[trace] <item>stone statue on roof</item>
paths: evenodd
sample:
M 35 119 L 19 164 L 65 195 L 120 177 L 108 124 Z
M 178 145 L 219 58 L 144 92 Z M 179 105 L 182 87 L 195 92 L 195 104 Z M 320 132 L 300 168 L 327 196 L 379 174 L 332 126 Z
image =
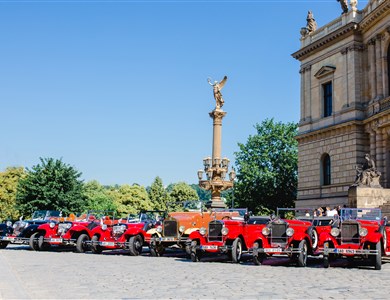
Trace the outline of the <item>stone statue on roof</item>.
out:
M 310 11 L 308 11 L 307 20 L 306 18 L 307 22 L 307 26 L 306 27 L 309 32 L 310 33 L 316 30 L 317 28 L 317 24 L 315 20 L 312 12 Z
M 346 0 L 338 0 L 336 1 L 340 2 L 341 7 L 343 12 L 341 13 L 344 14 L 348 12 L 348 1 Z

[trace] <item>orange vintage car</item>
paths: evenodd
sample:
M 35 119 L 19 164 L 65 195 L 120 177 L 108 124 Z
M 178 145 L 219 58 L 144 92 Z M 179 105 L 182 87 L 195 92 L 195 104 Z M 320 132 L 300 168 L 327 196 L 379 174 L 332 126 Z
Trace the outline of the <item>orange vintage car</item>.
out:
M 204 210 L 199 206 L 195 205 L 199 209 L 190 209 L 190 211 L 174 212 L 169 213 L 168 216 L 164 221 L 162 225 L 151 229 L 148 232 L 149 238 L 146 242 L 149 244 L 151 256 L 160 256 L 164 253 L 166 248 L 174 248 L 186 250 L 187 254 L 190 254 L 190 247 L 188 238 L 191 233 L 203 227 L 207 226 L 209 222 L 213 220 L 234 219 L 238 219 L 243 220 L 244 215 L 247 210 L 245 209 L 222 209 Z M 192 205 L 194 206 L 194 202 L 199 203 L 191 200 Z

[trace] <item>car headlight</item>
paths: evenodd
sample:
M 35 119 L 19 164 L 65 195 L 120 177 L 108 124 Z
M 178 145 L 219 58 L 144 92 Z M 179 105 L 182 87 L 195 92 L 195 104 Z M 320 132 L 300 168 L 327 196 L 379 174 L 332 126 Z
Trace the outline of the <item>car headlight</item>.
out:
M 229 231 L 230 230 L 226 227 L 223 227 L 221 231 L 222 235 L 227 235 Z
M 11 227 L 12 226 L 12 222 L 11 221 L 7 221 L 6 224 L 7 227 Z
M 293 236 L 294 232 L 294 229 L 289 227 L 288 229 L 287 227 L 286 234 L 286 235 L 290 237 Z
M 340 232 L 339 228 L 334 227 L 334 228 L 331 229 L 331 235 L 335 237 L 339 236 Z
M 201 235 L 205 235 L 206 233 L 206 228 L 205 227 L 201 227 L 199 231 Z
M 70 229 L 72 225 L 71 223 L 68 223 L 66 226 L 67 229 Z
M 161 233 L 162 231 L 162 226 L 158 226 L 156 230 L 157 230 L 157 232 Z
M 270 234 L 270 228 L 266 227 L 265 226 L 262 230 L 262 234 L 266 236 Z
M 180 226 L 179 229 L 179 230 L 182 234 L 185 230 L 185 226 Z
M 21 228 L 23 228 L 27 226 L 27 223 L 25 222 L 21 222 L 20 225 Z
M 53 229 L 55 227 L 55 223 L 54 222 L 50 222 L 49 225 L 49 227 Z
M 368 230 L 365 228 L 360 228 L 359 231 L 359 235 L 363 237 L 364 237 L 368 234 Z
M 101 230 L 106 230 L 107 228 L 107 224 L 103 224 L 101 228 L 103 229 Z
M 17 224 L 15 222 L 12 227 L 15 229 L 17 226 Z
M 124 231 L 125 231 L 127 227 L 125 226 L 127 225 L 121 225 L 121 230 Z

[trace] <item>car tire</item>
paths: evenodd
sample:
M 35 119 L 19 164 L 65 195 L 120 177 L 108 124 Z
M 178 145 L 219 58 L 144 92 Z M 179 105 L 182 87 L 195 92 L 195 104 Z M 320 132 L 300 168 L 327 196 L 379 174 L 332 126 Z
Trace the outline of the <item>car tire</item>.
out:
M 40 250 L 38 244 L 39 232 L 36 232 L 30 236 L 29 241 L 29 245 L 31 249 L 35 251 L 39 251 Z
M 315 228 L 311 228 L 309 231 L 309 235 L 311 239 L 312 244 L 312 248 L 313 250 L 317 248 L 318 242 L 318 234 Z
M 44 235 L 39 235 L 38 240 L 38 249 L 41 251 L 45 251 L 49 249 L 50 248 L 50 244 L 46 243 L 44 240 Z
M 378 252 L 374 259 L 374 264 L 375 270 L 381 270 L 382 262 L 382 251 L 381 242 L 379 241 L 380 242 L 376 243 L 375 248 Z
M 89 236 L 86 234 L 82 234 L 77 238 L 76 245 L 76 252 L 79 253 L 84 253 L 88 248 L 86 244 L 85 246 L 85 242 L 89 241 Z
M 2 241 L 4 242 L 0 242 L 0 249 L 5 249 L 9 243 L 10 242 L 6 242 Z
M 255 265 L 261 265 L 263 262 L 265 258 L 265 255 L 263 253 L 259 253 L 261 254 L 253 255 L 253 261 Z M 259 243 L 257 242 L 254 243 L 254 248 L 259 248 Z
M 143 239 L 141 235 L 137 235 L 129 237 L 128 242 L 128 249 L 131 256 L 137 256 L 141 254 L 142 252 L 143 243 Z
M 328 255 L 324 255 L 323 260 L 323 264 L 324 268 L 329 268 L 330 264 L 329 263 L 329 257 Z
M 232 260 L 234 263 L 238 263 L 241 261 L 242 253 L 242 249 L 243 247 L 241 237 L 240 239 L 239 237 L 235 239 L 232 245 L 231 256 L 232 256 Z
M 304 267 L 306 266 L 307 258 L 307 249 L 308 249 L 306 240 L 302 240 L 299 244 L 299 249 L 301 249 L 300 253 L 298 255 L 298 266 L 300 267 Z
M 158 247 L 152 246 L 150 248 L 150 255 L 153 257 L 159 257 L 163 256 L 164 250 L 162 247 L 156 246 Z
M 191 252 L 190 259 L 191 257 L 192 262 L 198 262 L 200 261 L 200 257 L 199 252 Z
M 91 251 L 95 254 L 101 254 L 103 250 L 101 246 L 97 244 L 99 240 L 99 237 L 96 235 L 92 237 L 91 242 L 92 242 L 91 245 Z

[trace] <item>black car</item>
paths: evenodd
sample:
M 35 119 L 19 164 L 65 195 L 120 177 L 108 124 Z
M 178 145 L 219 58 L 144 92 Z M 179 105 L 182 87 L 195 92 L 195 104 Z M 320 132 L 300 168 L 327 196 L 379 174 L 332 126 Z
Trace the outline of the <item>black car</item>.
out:
M 8 221 L 4 223 L 0 224 L 0 249 L 6 248 L 9 243 L 22 244 L 29 244 L 30 236 L 37 231 L 38 226 L 49 221 L 54 218 L 58 218 L 62 215 L 60 211 L 46 210 L 40 210 L 34 212 L 30 220 L 23 220 L 22 217 L 17 222 Z

